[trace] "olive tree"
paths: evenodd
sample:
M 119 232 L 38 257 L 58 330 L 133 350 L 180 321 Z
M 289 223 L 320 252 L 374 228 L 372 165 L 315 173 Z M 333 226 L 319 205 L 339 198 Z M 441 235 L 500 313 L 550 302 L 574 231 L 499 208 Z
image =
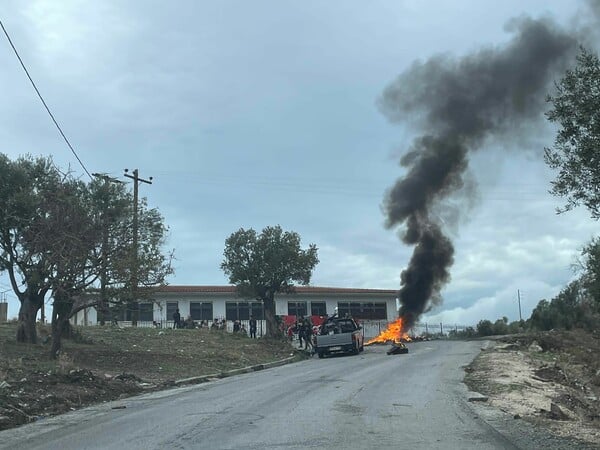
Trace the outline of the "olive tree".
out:
M 319 261 L 317 255 L 317 248 L 313 243 L 306 249 L 301 249 L 301 239 L 298 233 L 285 231 L 279 226 L 265 227 L 259 235 L 252 229 L 241 229 L 235 232 L 227 238 L 225 243 L 224 258 L 220 268 L 229 276 L 229 282 L 235 285 L 240 296 L 247 298 L 254 298 L 263 302 L 266 324 L 266 337 L 274 337 L 279 334 L 275 312 L 275 293 L 294 293 L 294 282 L 304 285 L 309 284 L 312 273 Z
M 0 154 L 0 220 L 0 270 L 7 272 L 10 283 L 20 303 L 20 308 L 18 314 L 17 341 L 35 343 L 37 339 L 36 326 L 36 317 L 44 302 L 46 296 L 51 288 L 52 264 L 49 252 L 41 251 L 32 243 L 39 242 L 39 227 L 51 213 L 46 209 L 56 198 L 56 193 L 62 182 L 61 175 L 48 158 L 38 158 L 24 157 L 12 162 L 5 154 Z
M 60 335 L 68 324 L 68 320 L 78 309 L 98 305 L 98 296 L 89 295 L 90 290 L 98 291 L 98 280 L 113 304 L 126 302 L 131 305 L 141 298 L 151 296 L 152 289 L 165 283 L 166 276 L 172 273 L 171 264 L 172 253 L 165 255 L 162 251 L 167 228 L 159 211 L 148 208 L 142 199 L 138 208 L 138 249 L 134 251 L 132 233 L 132 195 L 122 185 L 107 191 L 106 186 L 96 181 L 86 184 L 57 169 L 49 158 L 22 157 L 13 162 L 0 153 L 0 271 L 7 272 L 12 287 L 20 302 L 17 332 L 17 341 L 35 343 L 37 338 L 35 322 L 37 314 L 49 294 L 53 299 L 52 327 L 53 331 L 53 356 L 60 348 Z M 130 297 L 132 274 L 134 268 L 137 282 L 145 289 L 135 290 L 139 297 L 134 299 Z
M 559 212 L 567 211 L 581 204 L 588 209 L 594 219 L 600 218 L 600 61 L 597 55 L 582 48 L 577 58 L 576 68 L 567 71 L 564 77 L 556 85 L 556 93 L 548 97 L 547 101 L 552 105 L 552 109 L 546 114 L 549 121 L 558 125 L 559 129 L 553 147 L 545 149 L 545 161 L 552 168 L 558 170 L 558 175 L 552 183 L 551 191 L 554 195 L 566 198 L 567 203 Z

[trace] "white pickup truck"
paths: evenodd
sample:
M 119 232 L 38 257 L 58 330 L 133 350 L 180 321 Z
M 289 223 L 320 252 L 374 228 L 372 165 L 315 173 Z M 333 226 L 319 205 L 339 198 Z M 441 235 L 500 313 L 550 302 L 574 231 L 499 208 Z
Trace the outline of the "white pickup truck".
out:
M 357 354 L 364 350 L 364 337 L 362 329 L 353 318 L 339 318 L 336 316 L 331 316 L 321 326 L 319 332 L 315 338 L 315 352 L 320 358 L 333 353 L 346 353 Z

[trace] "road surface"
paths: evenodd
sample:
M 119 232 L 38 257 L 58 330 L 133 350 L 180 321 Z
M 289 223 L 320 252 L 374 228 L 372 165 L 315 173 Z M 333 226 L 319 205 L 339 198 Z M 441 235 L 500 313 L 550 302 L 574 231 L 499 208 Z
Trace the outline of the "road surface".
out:
M 394 448 L 421 449 L 492 449 L 537 448 L 512 436 L 510 427 L 498 432 L 466 401 L 467 389 L 461 382 L 464 375 L 463 369 L 480 351 L 483 342 L 431 341 L 409 344 L 410 354 L 386 356 L 387 346 L 366 347 L 360 355 L 313 359 L 266 370 L 213 381 L 205 384 L 174 389 L 96 406 L 0 433 L 0 448 L 5 449 L 177 449 L 371 449 Z

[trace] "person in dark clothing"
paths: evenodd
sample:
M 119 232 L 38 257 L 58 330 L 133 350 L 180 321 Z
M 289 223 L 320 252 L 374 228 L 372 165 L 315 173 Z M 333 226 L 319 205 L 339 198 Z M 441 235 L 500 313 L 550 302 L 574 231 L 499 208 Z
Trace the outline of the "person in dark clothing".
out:
M 181 317 L 178 307 L 175 312 L 173 314 L 173 319 L 174 323 L 173 328 L 181 328 Z
M 250 316 L 249 327 L 250 337 L 256 339 L 257 326 L 257 322 L 256 318 L 252 315 Z
M 299 348 L 303 348 L 303 341 L 306 340 L 306 334 L 304 317 L 302 316 L 301 315 L 297 323 L 298 336 L 299 344 Z

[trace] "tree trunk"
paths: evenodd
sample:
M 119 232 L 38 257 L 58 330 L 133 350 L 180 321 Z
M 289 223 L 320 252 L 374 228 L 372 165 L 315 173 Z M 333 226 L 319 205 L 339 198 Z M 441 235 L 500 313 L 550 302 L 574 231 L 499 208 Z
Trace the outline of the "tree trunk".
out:
M 16 342 L 37 344 L 36 317 L 41 305 L 38 299 L 34 298 L 30 295 L 25 295 L 22 299 L 18 316 L 18 322 L 16 334 Z
M 131 318 L 131 326 L 133 327 L 137 327 L 138 322 L 139 318 L 139 304 L 136 300 L 130 304 Z
M 268 293 L 266 297 L 263 299 L 264 311 L 266 323 L 266 332 L 265 336 L 269 338 L 273 338 L 279 336 L 279 332 L 275 315 L 275 302 L 273 296 Z
M 70 325 L 69 320 L 73 306 L 73 299 L 68 295 L 57 291 L 54 296 L 52 323 L 52 344 L 50 354 L 52 358 L 57 358 L 62 348 L 62 337 L 70 338 L 72 329 Z

